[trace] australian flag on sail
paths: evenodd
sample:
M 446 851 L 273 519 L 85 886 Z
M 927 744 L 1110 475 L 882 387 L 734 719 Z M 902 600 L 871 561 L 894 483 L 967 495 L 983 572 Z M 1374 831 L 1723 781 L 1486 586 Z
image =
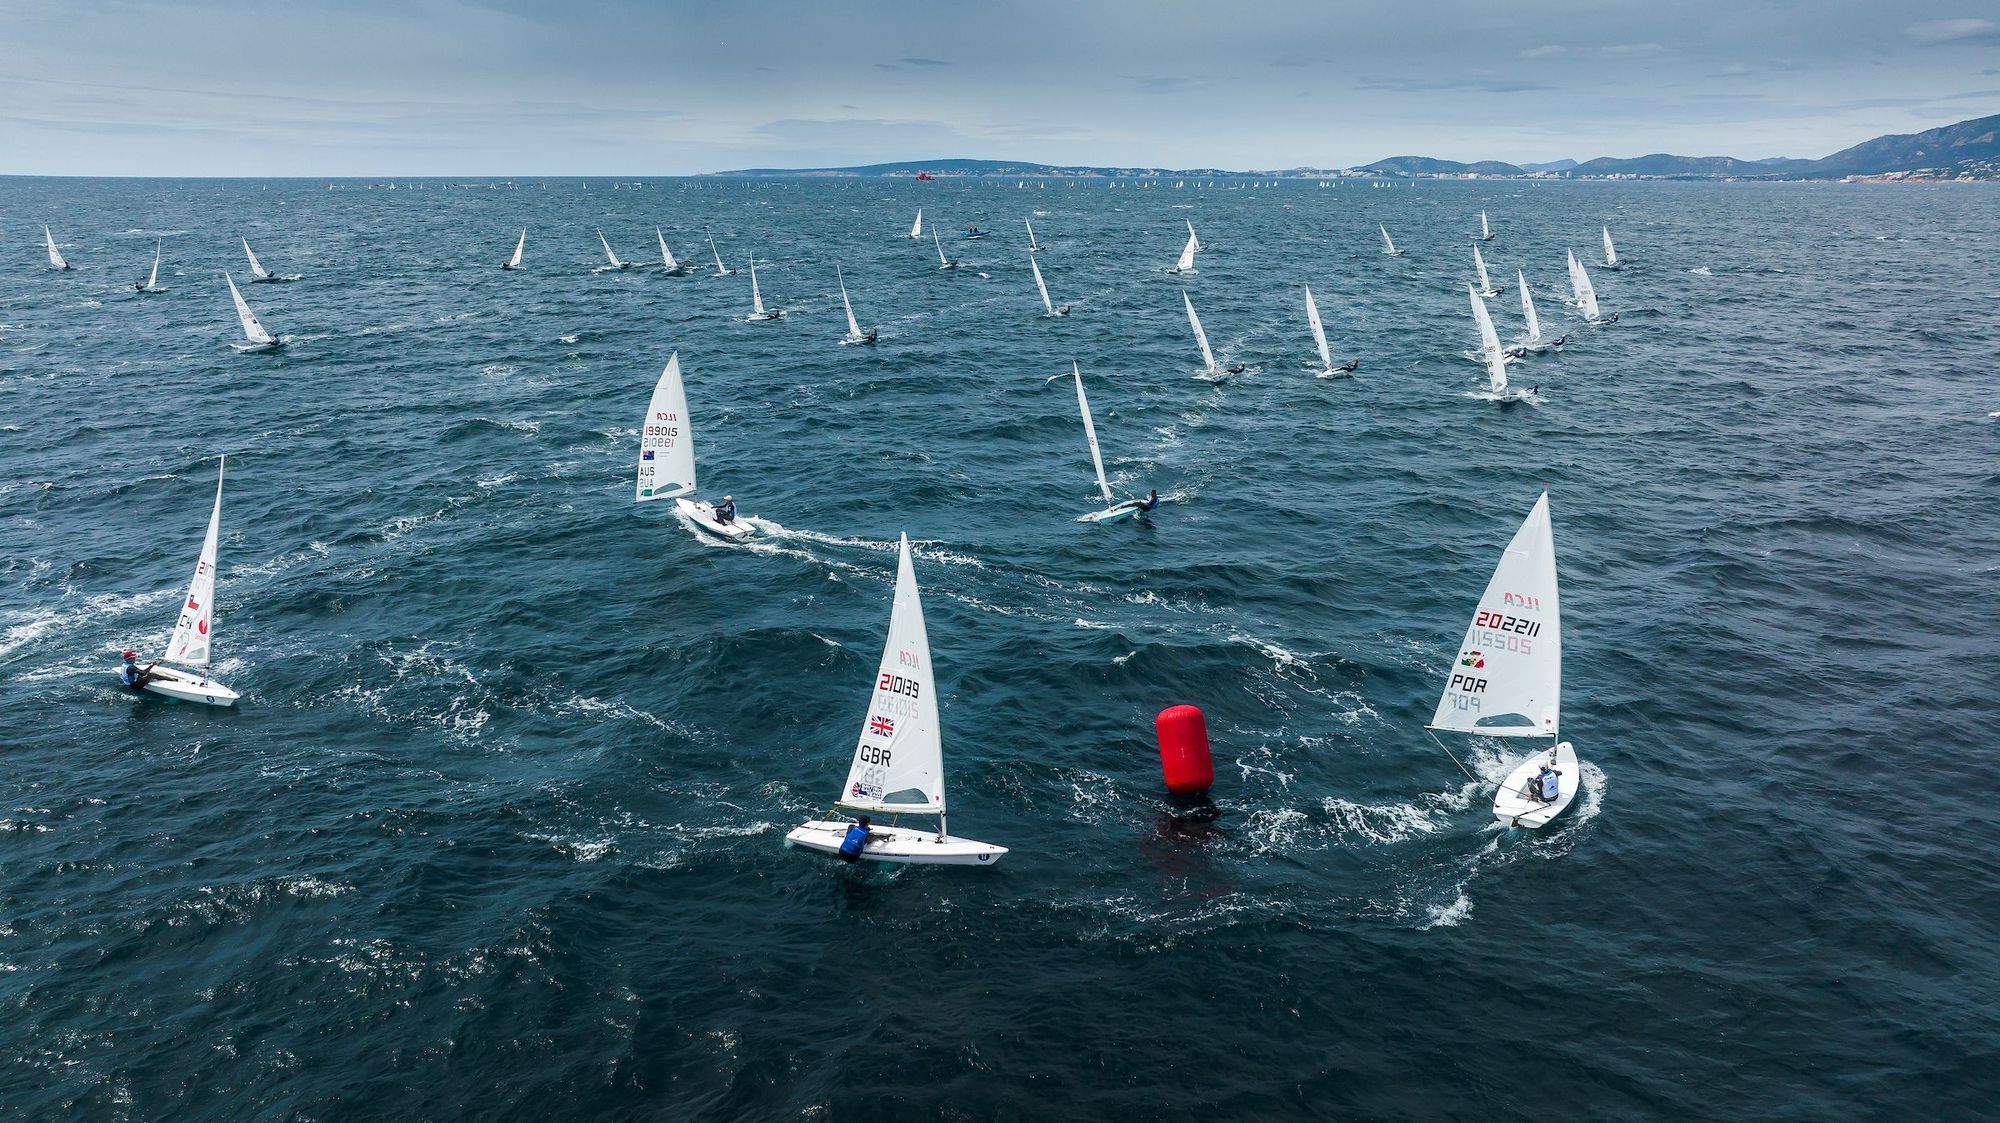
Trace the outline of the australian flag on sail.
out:
M 870 734 L 881 736 L 893 736 L 894 726 L 891 719 L 878 715 L 870 717 L 869 728 Z
M 649 449 L 642 452 L 642 461 L 651 461 L 655 459 L 655 451 Z

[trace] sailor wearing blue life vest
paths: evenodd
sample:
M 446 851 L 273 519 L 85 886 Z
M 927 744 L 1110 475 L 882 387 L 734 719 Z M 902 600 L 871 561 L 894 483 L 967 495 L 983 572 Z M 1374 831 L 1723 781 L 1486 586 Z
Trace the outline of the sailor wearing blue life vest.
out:
M 723 503 L 714 508 L 715 519 L 720 524 L 726 525 L 732 523 L 736 514 L 736 506 L 731 496 L 725 496 Z
M 1559 798 L 1560 791 L 1559 780 L 1560 774 L 1545 763 L 1534 780 L 1533 791 L 1535 797 L 1545 802 L 1552 802 Z
M 839 857 L 848 862 L 855 862 L 859 860 L 863 850 L 871 836 L 869 816 L 860 815 L 855 824 L 848 829 L 838 850 Z

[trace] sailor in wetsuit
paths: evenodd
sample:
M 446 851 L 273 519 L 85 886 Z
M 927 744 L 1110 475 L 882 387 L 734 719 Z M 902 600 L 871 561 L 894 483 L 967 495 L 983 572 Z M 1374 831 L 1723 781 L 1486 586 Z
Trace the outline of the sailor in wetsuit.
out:
M 736 514 L 736 507 L 732 496 L 725 496 L 723 503 L 713 508 L 715 520 L 719 524 L 728 525 L 732 523 Z
M 1146 498 L 1134 502 L 1136 513 L 1143 514 L 1151 512 L 1159 505 L 1160 499 L 1159 494 L 1156 489 L 1150 491 Z
M 854 862 L 859 860 L 864 849 L 871 837 L 870 820 L 867 815 L 860 815 L 855 825 L 849 827 L 838 850 L 838 855 L 843 861 Z

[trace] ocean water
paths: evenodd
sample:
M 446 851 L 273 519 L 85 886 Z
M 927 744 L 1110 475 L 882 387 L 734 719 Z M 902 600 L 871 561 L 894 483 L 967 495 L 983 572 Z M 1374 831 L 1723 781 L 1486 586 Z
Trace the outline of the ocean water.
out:
M 1585 184 L 1223 189 L 821 181 L 459 184 L 0 180 L 0 607 L 0 1112 L 31 1119 L 1135 1119 L 1196 1110 L 1218 1118 L 1974 1118 L 2000 1096 L 2000 908 L 1993 688 L 2000 651 L 2000 207 L 1991 188 Z M 1422 732 L 1475 598 L 1542 486 L 1551 493 L 1565 613 L 1565 730 L 1585 764 L 1587 793 L 1552 830 L 1509 833 L 1490 822 L 1490 788 L 1526 744 L 1453 737 L 1473 783 Z M 886 629 L 897 532 L 911 534 L 941 683 L 953 832 L 1013 847 L 993 869 L 850 868 L 780 844 L 840 787 Z M 227 448 L 216 675 L 245 694 L 237 712 L 133 699 L 113 683 L 118 650 L 160 651 L 198 548 L 220 448 Z M 639 418 L 672 352 L 685 368 L 705 493 L 731 491 L 767 534 L 749 547 L 715 546 L 630 492 Z M 1540 405 L 1484 401 L 1462 281 L 1482 207 L 1503 337 L 1518 332 L 1517 267 L 1574 347 L 1514 369 Z M 1150 720 L 1176 702 L 1206 710 L 1218 768 L 1214 823 L 1179 818 L 1163 799 Z M 747 324 L 749 279 L 604 272 L 594 230 L 642 262 L 654 227 L 698 263 L 705 226 L 788 318 Z M 1114 487 L 1168 497 L 1150 524 L 1078 525 L 1095 492 L 1069 381 L 1084 370 Z M 1615 326 L 1582 328 L 1557 298 L 1566 246 L 1593 263 L 1607 222 L 1632 265 L 1594 275 Z M 243 272 L 237 237 L 298 283 L 244 287 L 285 352 L 243 355 L 220 271 Z M 951 275 L 902 234 L 919 204 L 930 224 L 996 231 L 947 248 L 977 269 Z M 1308 282 L 1356 379 L 1314 380 L 1301 284 Z M 1220 388 L 1195 380 L 1183 287 L 1222 357 L 1256 369 Z M 1048 248 L 1040 263 L 1068 320 L 1042 319 L 1025 260 L 1025 215 Z M 842 347 L 836 262 L 880 347 Z M 1205 243 L 1196 278 L 1165 277 L 1191 218 Z M 159 235 L 166 295 L 132 294 Z M 77 271 L 45 269 L 45 221 Z M 526 272 L 496 269 L 526 225 Z M 1378 254 L 1379 221 L 1411 254 Z

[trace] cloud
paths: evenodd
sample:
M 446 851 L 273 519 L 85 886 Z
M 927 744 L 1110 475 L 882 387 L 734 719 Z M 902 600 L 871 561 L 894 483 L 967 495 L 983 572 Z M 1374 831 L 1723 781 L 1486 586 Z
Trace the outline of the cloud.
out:
M 1141 91 L 1150 94 L 1164 94 L 1184 91 L 1193 87 L 1196 83 L 1192 79 L 1177 76 L 1150 77 L 1146 76 L 1126 76 L 1127 80 L 1136 84 Z
M 874 64 L 875 68 L 886 70 L 900 70 L 918 68 L 945 67 L 952 65 L 947 61 L 921 57 L 904 57 L 890 62 L 878 62 Z
M 1531 59 L 1552 58 L 1572 55 L 1580 57 L 1623 58 L 1653 56 L 1669 53 L 1670 47 L 1654 42 L 1628 43 L 1574 46 L 1554 44 L 1546 44 L 1518 51 L 1519 57 Z
M 1990 19 L 1962 18 L 1925 21 L 1910 25 L 1904 29 L 1904 34 L 1918 44 L 1937 45 L 1955 43 L 2000 43 L 2000 23 Z
M 1465 91 L 1500 94 L 1553 90 L 1555 87 L 1542 83 L 1520 80 L 1465 78 L 1428 80 L 1418 79 L 1386 79 L 1367 81 L 1360 84 L 1357 89 L 1408 93 Z

